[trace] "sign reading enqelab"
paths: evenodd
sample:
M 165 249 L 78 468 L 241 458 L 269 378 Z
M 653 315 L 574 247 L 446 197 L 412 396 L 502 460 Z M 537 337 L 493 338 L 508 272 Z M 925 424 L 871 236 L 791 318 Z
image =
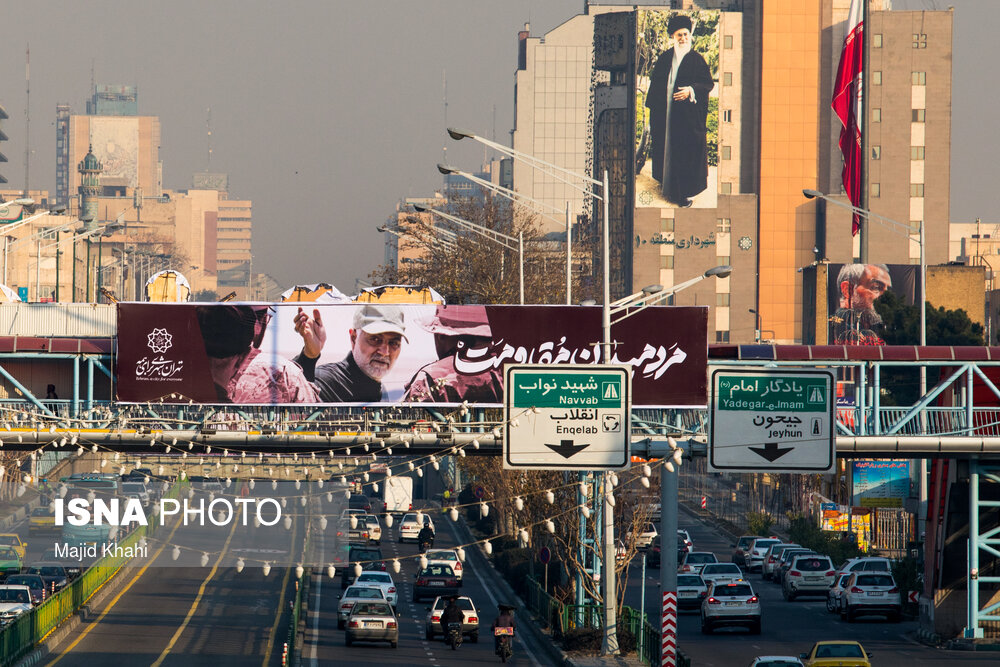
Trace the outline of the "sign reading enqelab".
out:
M 504 401 L 504 368 L 510 364 L 580 364 L 598 367 L 602 308 L 583 306 L 452 306 L 343 303 L 205 304 L 119 303 L 116 368 L 117 401 L 260 405 L 308 404 L 323 405 L 413 404 L 502 406 Z M 707 307 L 661 307 L 642 309 L 614 327 L 614 364 L 631 368 L 634 405 L 643 407 L 688 408 L 706 406 Z
M 539 365 L 509 365 L 506 369 L 507 388 L 504 417 L 503 465 L 509 469 L 611 470 L 628 468 L 630 462 L 630 368 L 621 366 Z

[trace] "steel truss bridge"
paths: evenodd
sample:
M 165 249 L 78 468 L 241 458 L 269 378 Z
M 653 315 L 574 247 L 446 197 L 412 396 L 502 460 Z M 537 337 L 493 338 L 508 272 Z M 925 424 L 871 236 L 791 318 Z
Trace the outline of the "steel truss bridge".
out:
M 414 405 L 358 408 L 295 406 L 200 405 L 173 403 L 124 404 L 95 399 L 95 376 L 113 380 L 111 351 L 77 350 L 0 353 L 0 373 L 24 398 L 0 400 L 0 439 L 6 450 L 34 451 L 86 444 L 121 452 L 165 451 L 196 446 L 247 453 L 341 454 L 354 445 L 394 455 L 500 455 L 502 443 L 502 409 L 475 407 L 425 408 Z M 956 458 L 968 461 L 970 480 L 969 564 L 978 574 L 969 584 L 969 636 L 981 633 L 980 622 L 1000 621 L 1000 603 L 980 607 L 980 599 L 990 600 L 1000 585 L 1000 525 L 996 521 L 1000 489 L 1000 347 L 824 346 L 710 345 L 709 367 L 834 369 L 854 400 L 837 408 L 836 454 L 843 458 Z M 668 452 L 666 439 L 673 436 L 692 457 L 706 453 L 708 409 L 637 409 L 632 412 L 632 455 L 653 459 Z M 72 364 L 74 381 L 70 399 L 53 401 L 35 397 L 10 369 L 11 362 L 58 361 Z M 887 399 L 896 398 L 902 382 L 917 399 L 908 405 L 886 405 Z M 930 379 L 926 393 L 916 392 L 917 372 L 922 366 Z M 989 567 L 979 567 L 983 555 Z

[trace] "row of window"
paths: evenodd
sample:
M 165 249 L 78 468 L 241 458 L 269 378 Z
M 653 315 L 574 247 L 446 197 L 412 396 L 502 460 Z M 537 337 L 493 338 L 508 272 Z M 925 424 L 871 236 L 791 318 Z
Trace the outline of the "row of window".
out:
M 923 33 L 912 33 L 912 40 L 911 44 L 913 49 L 927 49 L 927 34 Z M 871 41 L 871 48 L 882 48 L 883 44 L 883 34 L 873 34 Z
M 674 269 L 674 255 L 660 255 L 660 269 L 663 270 Z M 723 265 L 721 266 L 730 265 L 731 260 L 730 256 L 718 256 L 717 259 L 718 265 Z M 728 293 L 727 296 L 727 302 L 724 304 L 716 304 L 719 305 L 728 305 Z
M 918 86 L 926 86 L 926 72 L 920 71 L 911 72 L 911 85 Z M 882 85 L 882 71 L 873 71 L 871 74 L 871 81 L 872 85 Z
M 911 109 L 911 122 L 917 122 L 921 123 L 926 122 L 926 109 Z M 872 122 L 882 122 L 882 112 L 881 108 L 873 108 L 871 114 Z
M 925 160 L 925 146 L 911 146 L 911 153 L 910 160 Z M 872 152 L 871 157 L 872 160 L 881 160 L 881 146 L 876 145 L 871 147 Z
M 910 197 L 924 197 L 924 183 L 910 183 Z M 880 183 L 870 183 L 870 195 L 874 198 L 880 197 Z
M 730 233 L 732 223 L 731 218 L 717 218 L 717 232 L 722 233 Z M 660 233 L 671 233 L 675 231 L 674 222 L 674 218 L 661 218 Z

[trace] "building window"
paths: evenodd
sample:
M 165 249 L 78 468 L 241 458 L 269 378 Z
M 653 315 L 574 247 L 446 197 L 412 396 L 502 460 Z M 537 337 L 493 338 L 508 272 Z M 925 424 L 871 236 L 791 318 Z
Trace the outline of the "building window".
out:
M 732 72 L 723 72 L 723 86 L 731 86 L 733 81 Z
M 882 71 L 873 71 L 871 74 L 871 81 L 872 85 L 882 85 Z
M 674 232 L 674 218 L 661 218 L 661 222 L 660 229 L 661 233 L 667 233 Z
M 717 231 L 720 233 L 727 233 L 731 231 L 731 219 L 727 218 L 717 218 Z
M 920 183 L 911 183 L 910 190 L 910 197 L 924 197 L 924 184 Z
M 723 122 L 731 123 L 732 121 L 732 110 L 726 109 L 728 110 L 723 110 L 722 115 L 723 113 Z
M 732 35 L 724 35 L 724 49 L 732 49 L 734 41 Z
M 881 150 L 880 146 L 872 146 L 872 160 L 880 160 Z
M 728 182 L 724 182 L 720 184 L 720 194 L 732 194 L 732 183 Z
M 927 46 L 927 34 L 922 34 L 914 33 L 912 40 L 912 48 L 917 49 L 925 49 Z
M 911 146 L 911 160 L 921 160 L 925 159 L 925 146 Z
M 716 305 L 722 307 L 726 307 L 730 306 L 730 293 L 717 293 L 717 298 Z
M 871 183 L 870 188 L 870 197 L 876 198 L 880 197 L 880 183 Z
M 911 72 L 911 85 L 926 85 L 926 72 Z
M 727 329 L 726 331 L 716 331 L 715 333 L 716 343 L 730 343 L 730 333 Z
M 660 255 L 661 260 L 660 265 L 661 270 L 672 269 L 674 268 L 674 257 L 671 255 Z
M 915 234 L 919 234 L 920 227 L 922 223 L 919 219 L 914 221 L 910 221 L 910 226 L 911 228 L 910 233 Z
M 882 34 L 873 34 L 872 37 L 871 48 L 882 48 Z
M 872 108 L 872 122 L 881 122 L 881 108 Z
M 911 109 L 911 118 L 912 122 L 925 122 L 925 109 Z
M 721 159 L 726 160 L 731 160 L 731 146 L 725 145 L 721 147 Z

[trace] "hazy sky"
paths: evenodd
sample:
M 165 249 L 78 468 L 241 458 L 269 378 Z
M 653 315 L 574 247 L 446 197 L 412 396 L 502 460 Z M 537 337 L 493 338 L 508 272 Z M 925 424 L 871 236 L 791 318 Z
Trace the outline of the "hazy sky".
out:
M 4 39 L 0 41 L 0 101 L 10 116 L 3 127 L 10 140 L 0 147 L 11 162 L 0 166 L 11 187 L 23 187 L 25 144 L 25 47 L 31 48 L 31 187 L 55 191 L 55 105 L 68 102 L 75 113 L 84 113 L 93 73 L 97 83 L 138 85 L 140 114 L 161 117 L 164 186 L 176 190 L 190 187 L 192 173 L 208 168 L 207 109 L 212 108 L 212 170 L 229 173 L 231 197 L 254 200 L 254 269 L 270 273 L 285 285 L 329 280 L 347 293 L 383 259 L 383 235 L 377 232 L 402 197 L 430 195 L 442 182 L 435 168 L 447 144 L 449 162 L 473 171 L 484 155 L 476 143 L 450 141 L 445 133 L 444 78 L 447 73 L 447 122 L 507 143 L 513 116 L 513 75 L 516 64 L 516 32 L 530 19 L 533 35 L 540 35 L 582 10 L 583 0 L 208 0 L 173 0 L 161 3 L 109 0 L 10 0 L 4 3 Z M 895 9 L 955 9 L 951 220 L 1000 222 L 993 212 L 1000 200 L 989 169 L 1000 149 L 1000 134 L 993 132 L 996 90 L 993 64 L 998 48 L 993 27 L 1000 24 L 1000 3 L 981 0 L 894 0 Z

